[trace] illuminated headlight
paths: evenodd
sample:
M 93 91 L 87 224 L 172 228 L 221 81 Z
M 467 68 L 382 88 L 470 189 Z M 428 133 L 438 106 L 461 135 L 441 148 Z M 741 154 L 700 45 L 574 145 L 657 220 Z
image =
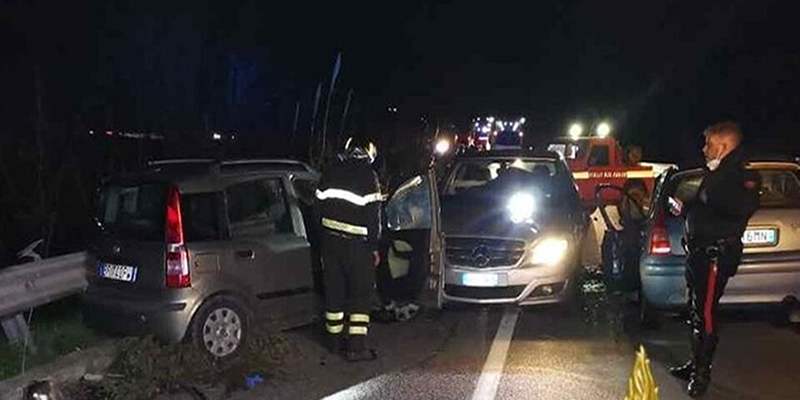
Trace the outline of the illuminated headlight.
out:
M 520 223 L 528 221 L 532 219 L 536 207 L 534 198 L 531 194 L 525 193 L 517 193 L 512 196 L 507 206 L 507 208 L 511 221 L 515 223 Z
M 449 151 L 450 147 L 450 142 L 446 139 L 441 139 L 436 143 L 435 148 L 435 152 L 440 155 L 443 155 Z
M 559 238 L 545 238 L 535 245 L 532 251 L 531 263 L 535 264 L 554 265 L 563 260 L 567 253 L 568 248 L 568 244 L 567 240 Z

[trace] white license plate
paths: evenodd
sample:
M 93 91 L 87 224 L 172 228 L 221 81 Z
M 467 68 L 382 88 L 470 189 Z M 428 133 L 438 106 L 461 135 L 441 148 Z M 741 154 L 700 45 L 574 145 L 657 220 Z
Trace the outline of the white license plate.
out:
M 464 286 L 483 287 L 492 287 L 500 285 L 499 276 L 496 274 L 474 273 L 464 273 L 462 276 L 462 283 Z
M 777 231 L 774 229 L 747 229 L 742 238 L 742 243 L 746 245 L 777 245 Z
M 113 280 L 117 280 L 127 282 L 133 282 L 136 280 L 137 272 L 137 268 L 132 266 L 120 265 L 104 263 L 99 264 L 99 275 L 104 278 Z

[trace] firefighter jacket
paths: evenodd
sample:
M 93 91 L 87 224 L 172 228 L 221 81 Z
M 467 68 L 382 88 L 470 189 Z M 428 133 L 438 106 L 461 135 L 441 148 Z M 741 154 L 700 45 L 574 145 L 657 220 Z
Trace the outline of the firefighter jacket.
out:
M 377 176 L 368 162 L 364 159 L 356 159 L 335 160 L 324 168 L 316 196 L 320 206 L 321 224 L 324 229 L 340 235 L 366 241 L 369 245 L 371 250 L 378 250 L 381 227 L 380 215 L 382 198 Z

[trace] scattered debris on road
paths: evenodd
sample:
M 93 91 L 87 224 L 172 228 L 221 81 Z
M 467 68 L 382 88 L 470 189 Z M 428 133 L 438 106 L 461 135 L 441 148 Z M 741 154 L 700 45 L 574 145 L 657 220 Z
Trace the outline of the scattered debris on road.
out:
M 282 373 L 280 368 L 288 350 L 284 337 L 278 334 L 266 333 L 253 335 L 245 348 L 237 358 L 229 360 L 213 359 L 190 344 L 164 345 L 152 337 L 138 338 L 128 338 L 121 341 L 117 358 L 111 366 L 106 374 L 86 376 L 78 382 L 66 389 L 71 399 L 82 400 L 148 400 L 161 394 L 176 393 L 202 387 L 224 387 L 225 394 L 242 389 L 250 389 L 263 382 Z

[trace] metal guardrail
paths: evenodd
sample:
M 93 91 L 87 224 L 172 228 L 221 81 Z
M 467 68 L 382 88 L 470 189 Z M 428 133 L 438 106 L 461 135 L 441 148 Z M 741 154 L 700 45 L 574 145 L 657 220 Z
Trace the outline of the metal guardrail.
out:
M 0 270 L 0 318 L 6 335 L 10 341 L 15 341 L 28 336 L 27 327 L 20 313 L 82 291 L 86 288 L 87 284 L 85 269 L 87 255 L 84 251 L 10 267 Z

